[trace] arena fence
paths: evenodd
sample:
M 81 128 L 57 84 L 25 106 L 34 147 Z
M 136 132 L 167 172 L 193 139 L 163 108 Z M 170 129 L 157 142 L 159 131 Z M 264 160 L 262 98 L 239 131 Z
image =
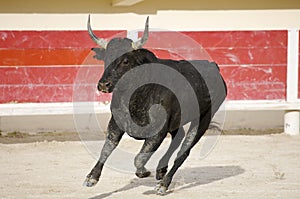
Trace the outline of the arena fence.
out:
M 150 32 L 150 38 L 145 47 L 151 49 L 158 57 L 176 59 L 187 58 L 186 56 L 182 56 L 180 52 L 187 55 L 189 59 L 209 59 L 218 63 L 228 86 L 228 94 L 226 106 L 226 110 L 232 111 L 239 110 L 282 110 L 286 111 L 284 118 L 284 131 L 289 134 L 295 135 L 299 134 L 300 103 L 299 68 L 299 30 L 294 28 L 289 30 L 221 31 L 192 31 L 172 32 L 159 30 Z M 90 81 L 85 81 L 82 86 L 87 92 L 79 99 L 75 99 L 82 113 L 91 110 L 86 108 L 86 102 L 94 104 L 94 113 L 109 113 L 109 107 L 102 104 L 110 101 L 112 95 L 100 94 L 95 94 L 95 84 L 103 72 L 103 64 L 92 59 L 90 48 L 95 46 L 85 31 L 48 31 L 0 31 L 0 74 L 0 90 L 1 94 L 0 99 L 0 116 L 49 115 L 72 114 L 74 113 L 74 89 L 78 83 L 78 73 L 86 70 Z M 94 31 L 98 36 L 106 38 L 117 36 L 139 37 L 140 31 L 129 32 L 121 30 L 119 31 Z M 176 38 L 179 34 L 192 39 L 197 45 L 187 46 Z M 169 42 L 160 42 L 156 38 L 160 38 Z M 200 54 L 196 52 L 200 46 L 202 50 Z

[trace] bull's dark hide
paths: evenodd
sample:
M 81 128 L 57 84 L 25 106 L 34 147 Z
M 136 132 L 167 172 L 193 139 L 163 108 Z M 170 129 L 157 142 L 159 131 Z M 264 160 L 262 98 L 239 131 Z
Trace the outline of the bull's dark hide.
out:
M 97 38 L 93 33 L 88 20 L 88 28 L 91 38 L 102 48 L 92 48 L 96 53 L 95 58 L 105 62 L 105 71 L 98 84 L 98 90 L 107 93 L 113 92 L 111 107 L 112 116 L 108 126 L 108 133 L 99 159 L 95 166 L 88 175 L 84 184 L 87 186 L 94 186 L 99 180 L 104 164 L 109 156 L 117 146 L 122 137 L 125 132 L 134 138 L 146 140 L 140 151 L 136 156 L 134 162 L 136 169 L 136 175 L 141 178 L 150 176 L 150 173 L 145 167 L 145 165 L 153 154 L 158 148 L 169 132 L 173 136 L 169 149 L 159 162 L 156 171 L 156 179 L 160 181 L 156 188 L 157 194 L 165 194 L 170 184 L 175 173 L 188 156 L 191 150 L 208 128 L 212 118 L 225 99 L 227 94 L 226 85 L 220 73 L 219 68 L 216 63 L 205 60 L 183 60 L 179 61 L 162 59 L 158 59 L 151 51 L 141 48 L 148 38 L 148 20 L 147 20 L 143 37 L 137 43 L 127 38 L 115 38 L 108 42 L 106 40 Z M 179 146 L 180 146 L 177 156 L 171 169 L 168 172 L 168 163 L 172 155 Z M 182 126 L 190 122 L 190 126 L 187 132 L 185 133 Z

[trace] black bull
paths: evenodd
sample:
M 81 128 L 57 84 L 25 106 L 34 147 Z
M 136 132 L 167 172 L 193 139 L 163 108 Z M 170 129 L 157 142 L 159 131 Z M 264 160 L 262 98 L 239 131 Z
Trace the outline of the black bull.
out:
M 136 175 L 141 178 L 150 176 L 150 173 L 145 167 L 152 154 L 156 151 L 169 132 L 171 134 L 172 140 L 169 148 L 166 153 L 159 162 L 156 171 L 156 179 L 160 181 L 156 188 L 157 194 L 165 194 L 170 184 L 175 173 L 188 156 L 192 148 L 199 140 L 208 128 L 212 118 L 225 99 L 227 94 L 226 85 L 220 73 L 216 63 L 203 60 L 180 61 L 160 59 L 155 56 L 151 51 L 141 48 L 148 38 L 148 18 L 147 20 L 144 35 L 136 44 L 127 38 L 115 38 L 108 42 L 98 38 L 93 34 L 88 21 L 88 27 L 91 38 L 103 48 L 93 48 L 96 53 L 95 58 L 104 60 L 105 64 L 105 70 L 103 75 L 98 84 L 98 90 L 108 93 L 113 92 L 111 107 L 112 116 L 109 123 L 107 136 L 98 162 L 88 175 L 84 184 L 87 186 L 94 186 L 99 180 L 103 166 L 109 156 L 117 146 L 122 137 L 125 132 L 132 137 L 145 140 L 140 152 L 136 156 L 134 162 L 136 169 Z M 172 167 L 168 173 L 168 163 L 171 156 L 181 143 L 181 147 Z M 185 133 L 182 126 L 190 122 L 189 130 Z

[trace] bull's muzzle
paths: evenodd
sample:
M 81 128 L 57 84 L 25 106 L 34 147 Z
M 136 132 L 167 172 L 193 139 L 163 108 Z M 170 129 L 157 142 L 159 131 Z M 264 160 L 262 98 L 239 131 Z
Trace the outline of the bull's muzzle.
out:
M 98 90 L 102 92 L 107 93 L 111 92 L 111 88 L 112 86 L 111 82 L 108 81 L 106 82 L 99 81 L 98 84 L 97 89 L 98 87 Z

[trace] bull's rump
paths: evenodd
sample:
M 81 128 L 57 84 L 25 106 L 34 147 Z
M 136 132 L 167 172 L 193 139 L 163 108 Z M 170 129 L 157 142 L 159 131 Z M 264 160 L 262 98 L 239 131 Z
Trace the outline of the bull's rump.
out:
M 183 60 L 179 61 L 167 60 L 160 60 L 165 64 L 173 68 L 182 74 L 193 88 L 197 97 L 198 102 L 199 106 L 201 112 L 205 111 L 209 108 L 211 108 L 212 117 L 221 105 L 225 99 L 227 94 L 227 89 L 226 84 L 220 72 L 218 65 L 214 62 L 210 62 L 206 60 L 189 60 L 191 61 Z M 186 92 L 179 88 L 177 89 L 182 91 L 180 92 Z M 186 93 L 187 97 L 189 96 L 189 93 Z

